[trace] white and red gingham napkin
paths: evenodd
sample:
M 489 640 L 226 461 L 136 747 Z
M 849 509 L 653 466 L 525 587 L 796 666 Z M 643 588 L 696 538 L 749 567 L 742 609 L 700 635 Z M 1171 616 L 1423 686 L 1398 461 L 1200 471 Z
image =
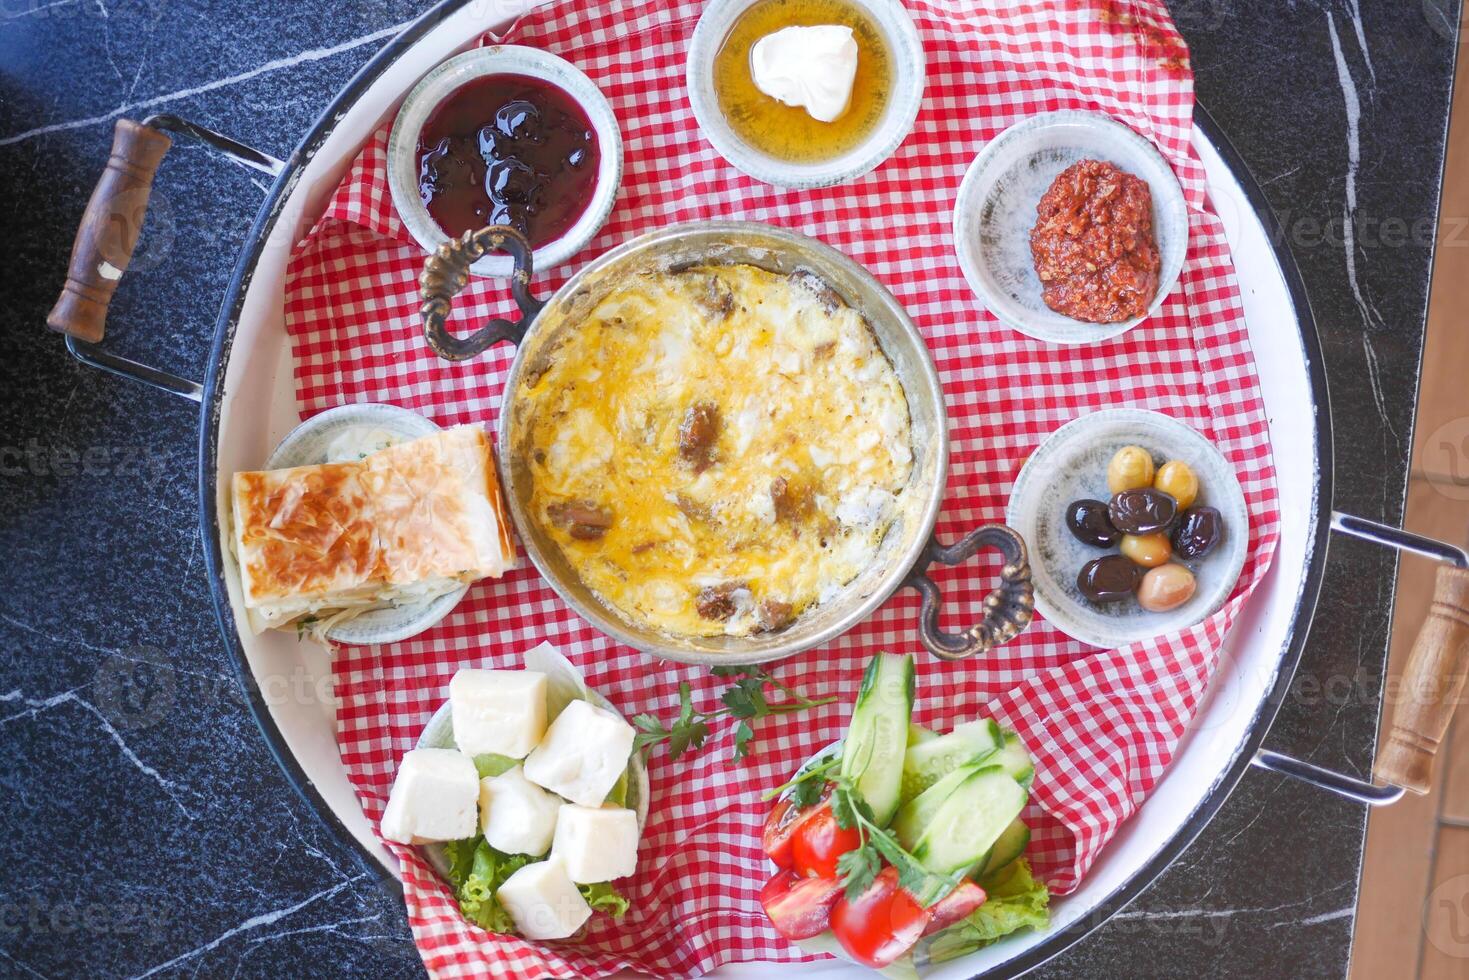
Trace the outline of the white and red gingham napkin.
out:
M 1043 620 L 993 655 L 962 663 L 941 663 L 922 651 L 915 631 L 916 596 L 901 592 L 847 636 L 776 666 L 777 675 L 814 696 L 839 694 L 840 701 L 817 711 L 761 720 L 752 758 L 732 764 L 730 731 L 717 732 L 702 751 L 670 764 L 660 749 L 651 758 L 652 804 L 636 876 L 619 884 L 634 905 L 620 925 L 599 917 L 583 943 L 537 946 L 467 926 L 447 889 L 413 851 L 398 846 L 411 924 L 429 971 L 436 975 L 599 976 L 625 969 L 688 977 L 729 961 L 809 959 L 769 928 L 756 897 L 769 871 L 759 847 L 763 790 L 782 782 L 808 755 L 841 735 L 865 660 L 881 649 L 918 653 L 918 721 L 938 728 L 985 713 L 1020 732 L 1039 764 L 1030 813 L 1032 862 L 1057 892 L 1069 892 L 1161 774 L 1205 691 L 1227 629 L 1272 559 L 1279 521 L 1266 423 L 1222 224 L 1207 206 L 1203 166 L 1190 148 L 1192 80 L 1183 43 L 1157 0 L 977 5 L 967 0 L 906 0 L 927 52 L 927 89 L 914 132 L 877 171 L 841 187 L 792 192 L 757 183 L 725 163 L 698 131 L 684 87 L 685 51 L 703 5 L 695 0 L 624 3 L 566 0 L 523 17 L 505 40 L 547 48 L 574 62 L 600 85 L 620 119 L 627 161 L 621 192 L 608 224 L 581 254 L 535 283 L 543 296 L 597 254 L 639 233 L 672 222 L 717 218 L 755 219 L 815 235 L 861 262 L 906 305 L 938 363 L 951 418 L 952 469 L 938 531 L 946 541 L 983 522 L 1000 521 L 1021 461 L 1050 433 L 1070 419 L 1104 408 L 1134 405 L 1171 414 L 1209 436 L 1235 466 L 1252 518 L 1249 555 L 1235 595 L 1224 609 L 1190 631 L 1118 650 L 1100 651 L 1069 639 Z M 1151 140 L 1175 167 L 1191 209 L 1191 245 L 1180 283 L 1156 316 L 1120 338 L 1078 348 L 1049 346 L 999 326 L 972 294 L 956 262 L 950 227 L 954 196 L 967 165 L 988 139 L 1031 114 L 1070 107 L 1105 112 Z M 385 176 L 385 130 L 369 140 L 319 222 L 292 256 L 285 305 L 303 417 L 349 401 L 390 402 L 421 412 L 441 424 L 496 424 L 509 346 L 457 365 L 435 358 L 421 336 L 416 279 L 424 259 L 391 207 Z M 509 666 L 540 639 L 554 642 L 624 713 L 674 714 L 678 682 L 689 681 L 702 705 L 713 707 L 725 684 L 706 670 L 652 661 L 598 633 L 568 608 L 524 561 L 501 580 L 480 582 L 445 622 L 408 642 L 338 651 L 334 666 L 341 755 L 370 818 L 379 819 L 398 760 L 412 746 L 459 666 Z M 937 572 L 956 620 L 974 619 L 995 575 L 993 561 Z M 456 324 L 514 313 L 503 282 L 475 279 L 455 302 Z

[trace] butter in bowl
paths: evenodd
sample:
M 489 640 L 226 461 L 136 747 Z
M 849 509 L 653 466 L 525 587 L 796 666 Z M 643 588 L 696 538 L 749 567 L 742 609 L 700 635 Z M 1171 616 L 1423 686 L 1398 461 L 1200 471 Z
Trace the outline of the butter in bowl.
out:
M 768 184 L 796 188 L 829 186 L 857 178 L 878 166 L 894 152 L 912 129 L 924 88 L 925 60 L 917 29 L 897 0 L 713 0 L 696 25 L 688 56 L 687 79 L 691 103 L 703 132 L 720 154 L 739 170 Z

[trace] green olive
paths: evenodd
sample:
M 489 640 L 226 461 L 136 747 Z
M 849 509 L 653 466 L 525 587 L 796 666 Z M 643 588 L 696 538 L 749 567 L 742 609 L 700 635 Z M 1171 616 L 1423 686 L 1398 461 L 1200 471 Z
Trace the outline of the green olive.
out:
M 1196 589 L 1196 578 L 1185 566 L 1169 563 L 1150 569 L 1144 576 L 1137 592 L 1138 603 L 1146 610 L 1154 612 L 1166 612 L 1181 606 L 1192 597 Z
M 1164 464 L 1157 472 L 1152 487 L 1175 498 L 1180 512 L 1192 506 L 1198 495 L 1199 489 L 1199 480 L 1187 463 L 1175 459 Z
M 1172 553 L 1171 544 L 1167 535 L 1160 532 L 1143 535 L 1124 535 L 1120 544 L 1120 552 L 1137 564 L 1151 569 L 1168 561 Z
M 1124 447 L 1116 452 L 1109 463 L 1107 470 L 1107 481 L 1110 494 L 1115 494 L 1126 490 L 1146 488 L 1153 484 L 1155 470 L 1152 455 L 1144 448 L 1134 445 Z

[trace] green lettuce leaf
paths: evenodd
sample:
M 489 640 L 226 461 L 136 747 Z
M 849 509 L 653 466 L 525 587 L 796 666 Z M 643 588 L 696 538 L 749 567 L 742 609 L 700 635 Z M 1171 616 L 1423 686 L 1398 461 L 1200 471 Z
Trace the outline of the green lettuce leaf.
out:
M 523 854 L 507 855 L 493 848 L 481 837 L 445 843 L 444 850 L 448 863 L 448 878 L 463 915 L 469 921 L 491 932 L 512 935 L 515 931 L 513 921 L 496 897 L 497 889 L 516 871 L 538 859 Z M 580 892 L 593 910 L 619 918 L 628 910 L 630 902 L 608 883 L 580 885 Z
M 630 774 L 628 769 L 624 769 L 617 781 L 604 799 L 604 804 L 611 804 L 618 807 L 626 807 L 630 781 Z
M 581 894 L 593 910 L 604 912 L 614 918 L 619 918 L 626 913 L 630 905 L 629 901 L 612 887 L 609 883 L 597 883 L 578 886 Z
M 480 779 L 499 776 L 520 764 L 519 760 L 495 753 L 487 753 L 475 756 L 473 760 Z
M 531 861 L 528 855 L 506 855 L 494 849 L 481 837 L 446 843 L 445 850 L 449 865 L 448 875 L 461 911 L 467 920 L 491 932 L 505 934 L 514 933 L 514 922 L 495 896 L 495 892 L 512 874 Z
M 1045 884 L 1034 879 L 1027 861 L 1021 857 L 1001 880 L 991 880 L 986 902 L 966 918 L 934 936 L 928 948 L 929 958 L 934 964 L 950 960 L 982 948 L 1011 933 L 1024 928 L 1045 929 L 1049 923 L 1049 893 Z

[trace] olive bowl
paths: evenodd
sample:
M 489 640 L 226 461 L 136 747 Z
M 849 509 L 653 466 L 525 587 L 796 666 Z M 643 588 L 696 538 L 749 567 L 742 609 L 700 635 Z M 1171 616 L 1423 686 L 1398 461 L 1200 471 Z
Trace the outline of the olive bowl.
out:
M 1191 627 L 1221 607 L 1228 598 L 1243 569 L 1249 538 L 1249 516 L 1244 496 L 1231 464 L 1203 435 L 1170 415 L 1139 409 L 1110 409 L 1079 417 L 1053 432 L 1029 457 L 1016 479 L 1007 508 L 1007 522 L 1030 542 L 1036 607 L 1046 620 L 1071 637 L 1097 647 L 1114 648 Z M 1198 477 L 1200 492 L 1194 506 L 1215 507 L 1221 514 L 1224 534 L 1213 550 L 1198 560 L 1180 561 L 1194 573 L 1198 585 L 1192 598 L 1168 612 L 1149 612 L 1130 599 L 1098 606 L 1084 598 L 1075 580 L 1083 565 L 1095 558 L 1118 554 L 1117 547 L 1100 548 L 1079 541 L 1066 526 L 1066 510 L 1075 499 L 1108 499 L 1107 466 L 1114 452 L 1130 444 L 1150 451 L 1157 467 L 1170 460 L 1185 461 Z

